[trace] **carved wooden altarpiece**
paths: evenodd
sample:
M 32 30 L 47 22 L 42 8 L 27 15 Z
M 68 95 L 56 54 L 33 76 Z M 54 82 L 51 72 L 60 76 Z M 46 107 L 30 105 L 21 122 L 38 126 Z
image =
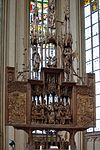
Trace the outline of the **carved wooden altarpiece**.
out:
M 18 129 L 22 129 L 29 133 L 29 142 L 30 146 L 33 140 L 31 136 L 33 130 L 45 130 L 46 132 L 50 130 L 54 130 L 55 132 L 62 131 L 68 131 L 70 134 L 70 139 L 69 141 L 71 146 L 71 150 L 75 150 L 76 148 L 74 138 L 74 136 L 77 131 L 81 131 L 86 129 L 90 127 L 94 127 L 95 125 L 95 83 L 94 78 L 95 78 L 94 74 L 90 74 L 90 73 L 86 75 L 84 85 L 80 85 L 75 82 L 64 81 L 64 71 L 63 69 L 55 68 L 42 68 L 41 71 L 41 80 L 28 80 L 27 82 L 21 81 L 16 81 L 15 78 L 15 68 L 9 67 L 7 67 L 6 70 L 6 125 L 10 125 L 13 126 Z

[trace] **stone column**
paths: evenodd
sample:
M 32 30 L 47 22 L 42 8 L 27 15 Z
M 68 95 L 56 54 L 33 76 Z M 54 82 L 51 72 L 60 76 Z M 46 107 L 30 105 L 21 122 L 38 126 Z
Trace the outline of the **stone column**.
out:
M 29 11 L 28 7 L 29 1 L 27 0 L 15 0 L 15 16 L 16 20 L 15 25 L 15 60 L 14 64 L 15 62 L 16 72 L 16 79 L 18 75 L 18 72 L 21 72 L 25 70 L 27 65 L 27 58 L 28 60 L 27 56 L 28 50 L 27 45 L 29 44 L 27 44 L 29 34 L 28 36 L 28 28 L 27 21 L 29 24 L 28 14 L 29 16 L 28 11 Z M 28 141 L 28 135 L 22 130 L 15 130 L 14 135 L 15 133 L 15 138 L 16 146 L 16 150 L 18 149 L 19 150 L 25 150 L 27 141 Z M 18 80 L 24 80 L 25 82 L 26 78 L 26 75 L 24 74 L 23 73 L 24 77 L 22 78 L 18 78 Z
M 5 132 L 6 134 L 5 125 L 5 66 L 7 63 L 7 48 L 6 50 L 7 44 L 7 15 L 8 11 L 7 7 L 8 1 L 6 0 L 0 0 L 0 149 L 5 150 L 6 148 Z
M 5 34 L 6 32 L 5 39 L 6 39 L 5 44 L 5 48 L 6 54 L 5 52 L 6 57 L 5 55 L 6 59 L 6 63 L 5 67 L 7 66 L 14 67 L 15 65 L 15 1 L 17 0 L 10 0 L 5 1 L 7 2 L 5 5 L 7 11 L 5 17 L 6 22 L 5 31 L 6 29 Z M 6 140 L 6 150 L 12 149 L 12 148 L 9 144 L 9 140 L 14 140 L 15 142 L 14 135 L 14 128 L 10 126 L 6 126 L 6 136 L 5 134 Z M 5 113 L 5 110 L 2 112 Z M 4 105 L 6 104 L 5 102 Z
M 23 79 L 24 81 L 27 80 L 27 72 L 25 72 L 29 69 L 27 68 L 29 63 L 28 61 L 29 49 L 29 0 L 20 0 L 22 1 L 16 0 L 16 11 L 15 18 L 16 16 L 16 21 L 15 28 L 16 26 L 15 33 L 16 33 L 15 37 L 16 41 L 15 46 L 15 59 L 16 75 L 17 78 L 17 72 L 21 72 L 24 71 L 23 76 L 24 74 Z M 22 78 L 19 78 L 19 80 L 22 80 Z
M 2 60 L 3 56 L 2 58 L 3 54 L 3 46 L 2 48 L 3 44 L 2 46 L 3 41 L 2 37 L 3 37 L 2 33 L 3 34 L 2 32 L 3 20 L 2 21 L 3 15 L 3 0 L 0 0 L 0 149 L 3 149 L 3 119 L 2 121 L 3 117 L 3 110 L 2 105 L 3 101 L 2 103 L 3 95 L 3 89 L 2 91 L 3 87 L 3 75 L 2 77 L 3 73 L 3 58 Z
M 15 145 L 16 143 L 15 148 L 15 150 L 25 150 L 27 146 L 28 141 L 28 137 L 27 132 L 26 134 L 23 130 L 19 130 L 15 129 L 14 133 L 15 141 Z
M 16 70 L 19 71 L 23 71 L 23 66 L 24 58 L 23 54 L 24 50 L 24 43 L 23 41 L 25 36 L 26 38 L 26 33 L 28 29 L 25 31 L 26 22 L 27 18 L 25 20 L 26 15 L 24 14 L 27 13 L 28 9 L 26 9 L 27 4 L 28 0 L 20 0 L 22 1 L 16 0 L 12 0 L 8 1 L 6 0 L 5 6 L 4 7 L 6 12 L 5 13 L 5 32 L 3 33 L 7 34 L 5 36 L 5 45 L 4 50 L 6 51 L 1 51 L 5 54 L 2 54 L 2 56 L 5 55 L 5 65 L 12 67 L 16 67 Z M 15 141 L 15 149 L 17 150 L 17 148 L 20 150 L 25 150 L 26 143 L 27 139 L 27 135 L 24 131 L 20 131 L 16 130 L 12 127 L 8 127 L 7 125 L 6 130 L 6 144 L 3 145 L 6 145 L 6 150 L 8 150 L 9 146 L 9 139 L 11 139 Z M 5 107 L 3 111 L 4 121 L 5 122 L 5 109 Z M 5 98 L 3 101 L 3 108 L 5 105 Z M 4 122 L 4 128 L 5 127 L 5 123 Z M 4 75 L 2 76 L 5 76 L 5 72 Z M 17 77 L 17 72 L 16 75 Z M 23 144 L 18 144 L 21 143 Z M 3 85 L 5 85 L 4 83 Z M 3 150 L 5 150 L 4 148 Z M 5 142 L 5 139 L 4 140 Z
M 83 132 L 81 131 L 79 132 L 77 132 L 75 136 L 76 146 L 77 146 L 77 150 L 83 150 Z
M 76 147 L 75 137 L 76 131 L 72 130 L 71 132 L 70 130 L 70 136 L 69 141 L 70 149 L 73 150 L 77 150 Z

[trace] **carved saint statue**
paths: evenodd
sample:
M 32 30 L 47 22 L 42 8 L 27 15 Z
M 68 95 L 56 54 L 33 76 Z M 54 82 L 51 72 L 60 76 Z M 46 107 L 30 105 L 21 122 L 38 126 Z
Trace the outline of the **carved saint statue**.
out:
M 64 64 L 64 68 L 66 73 L 69 74 L 70 74 L 70 69 L 72 62 L 72 52 L 71 48 L 65 48 L 63 52 Z
M 72 39 L 72 35 L 69 33 L 68 35 L 67 33 L 64 39 L 64 44 L 63 57 L 63 61 L 64 59 L 63 63 L 65 71 L 68 76 L 68 80 L 69 78 L 70 70 L 72 63 L 72 41 L 73 43 Z
M 53 108 L 50 112 L 48 119 L 50 124 L 54 124 L 55 122 L 55 114 Z
M 64 48 L 71 48 L 72 50 L 72 42 L 73 44 L 72 35 L 69 33 L 67 33 L 64 38 Z
M 50 0 L 49 3 L 49 8 L 48 21 L 48 26 L 52 28 L 55 28 L 55 1 L 54 0 Z
M 37 51 L 37 50 L 33 52 L 32 56 L 32 60 L 33 70 L 36 72 L 40 71 L 39 70 L 40 63 L 41 59 L 40 61 L 40 56 L 38 52 Z
M 36 45 L 37 47 L 37 39 L 36 34 L 35 36 L 33 29 L 31 32 L 31 43 L 32 45 Z

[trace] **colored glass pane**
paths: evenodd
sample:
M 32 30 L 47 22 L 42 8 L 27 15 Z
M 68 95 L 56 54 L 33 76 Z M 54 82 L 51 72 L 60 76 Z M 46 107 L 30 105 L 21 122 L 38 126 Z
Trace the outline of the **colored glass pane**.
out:
M 90 0 L 84 0 L 84 4 L 86 5 L 90 4 Z
M 44 3 L 48 3 L 48 0 L 43 0 Z
M 42 0 L 37 0 L 37 2 L 42 2 Z
M 97 9 L 97 2 L 98 1 L 94 0 L 91 2 L 91 6 L 93 12 L 94 11 Z
M 30 4 L 30 12 L 32 12 L 32 4 Z
M 30 3 L 30 37 L 31 35 L 30 39 L 32 37 L 32 33 L 34 37 L 35 35 L 38 36 L 39 40 L 40 41 L 42 37 L 40 36 L 45 36 L 47 29 L 48 15 L 47 16 L 48 12 L 48 0 L 31 0 Z M 38 49 L 39 51 L 39 48 Z
M 43 6 L 44 8 L 48 8 L 48 5 L 44 3 Z
M 48 3 L 48 0 L 42 0 L 44 1 L 40 0 L 30 0 L 30 2 L 34 2 L 41 3 Z

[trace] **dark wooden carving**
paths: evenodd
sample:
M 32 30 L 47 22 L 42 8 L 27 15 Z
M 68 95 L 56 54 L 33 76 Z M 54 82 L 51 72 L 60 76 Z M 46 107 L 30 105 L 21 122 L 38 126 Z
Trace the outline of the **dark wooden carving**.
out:
M 52 145 L 55 140 L 57 145 L 58 144 L 59 144 L 61 149 L 65 149 L 64 145 L 66 142 L 56 135 L 50 135 L 49 137 L 47 132 L 44 136 L 43 134 L 44 140 L 40 135 L 36 135 L 36 136 L 32 138 L 32 131 L 34 130 L 38 130 L 45 131 L 46 132 L 50 130 L 54 130 L 56 132 L 64 130 L 68 131 L 70 134 L 69 143 L 72 150 L 76 150 L 76 146 L 74 136 L 77 131 L 80 131 L 85 130 L 90 127 L 94 127 L 96 122 L 95 121 L 96 116 L 95 111 L 95 78 L 94 74 L 88 74 L 86 75 L 84 85 L 78 85 L 77 83 L 68 81 L 64 83 L 64 71 L 63 69 L 51 68 L 42 68 L 41 73 L 41 80 L 29 80 L 26 82 L 15 81 L 15 72 L 14 68 L 10 67 L 9 66 L 6 70 L 6 123 L 7 125 L 11 125 L 18 129 L 22 129 L 28 132 L 29 138 L 29 149 L 38 148 L 40 148 L 36 146 L 38 143 L 39 147 L 42 144 L 45 148 L 49 148 L 48 143 Z M 39 143 L 39 140 L 41 140 L 41 143 Z
M 31 89 L 31 95 L 34 96 L 38 96 L 43 95 L 43 81 L 39 80 L 28 80 L 29 85 L 30 83 Z
M 11 82 L 15 81 L 15 68 L 13 67 L 7 67 L 6 70 L 6 83 L 7 85 L 10 81 Z
M 78 85 L 74 82 L 63 82 L 64 71 L 63 69 L 51 68 L 42 68 L 41 79 L 42 80 L 28 80 L 27 82 L 23 82 L 15 81 L 14 78 L 14 71 L 13 71 L 11 80 L 9 82 L 9 73 L 11 77 L 11 71 L 9 68 L 8 70 L 6 83 L 7 91 L 6 90 L 7 96 L 6 100 L 7 108 L 7 123 L 9 124 L 13 124 L 17 125 L 24 124 L 32 128 L 45 129 L 53 128 L 58 130 L 59 129 L 70 130 L 68 129 L 73 128 L 79 130 L 86 128 L 95 126 L 95 93 L 94 78 L 94 74 L 87 74 L 86 80 L 85 81 L 85 85 Z
M 60 92 L 60 87 L 62 80 L 63 82 L 64 74 L 64 70 L 63 69 L 51 68 L 42 68 L 41 77 L 44 83 L 44 87 L 45 93 L 50 94 L 51 93 L 58 94 L 59 96 Z
M 64 71 L 63 69 L 51 68 L 42 68 L 41 75 L 41 80 L 29 80 L 26 82 L 15 81 L 15 73 L 14 68 L 7 68 L 6 71 L 6 123 L 7 125 L 11 125 L 18 129 L 22 129 L 28 132 L 29 138 L 29 148 L 34 148 L 38 141 L 39 146 L 40 145 L 39 140 L 40 136 L 34 139 L 34 143 L 32 140 L 32 131 L 35 130 L 47 131 L 50 130 L 55 130 L 56 132 L 64 130 L 68 131 L 70 134 L 69 143 L 71 147 L 72 150 L 76 150 L 76 146 L 74 138 L 75 132 L 85 130 L 90 127 L 94 127 L 96 122 L 95 121 L 96 116 L 95 111 L 95 78 L 94 74 L 88 74 L 86 75 L 84 85 L 78 85 L 77 83 L 68 81 L 64 83 Z M 61 141 L 61 138 L 59 142 L 60 148 L 64 148 L 64 142 L 66 141 Z M 48 139 L 47 138 L 47 133 L 45 139 L 47 140 L 44 142 L 47 146 Z M 52 136 L 49 138 L 53 137 L 53 141 L 56 137 Z

